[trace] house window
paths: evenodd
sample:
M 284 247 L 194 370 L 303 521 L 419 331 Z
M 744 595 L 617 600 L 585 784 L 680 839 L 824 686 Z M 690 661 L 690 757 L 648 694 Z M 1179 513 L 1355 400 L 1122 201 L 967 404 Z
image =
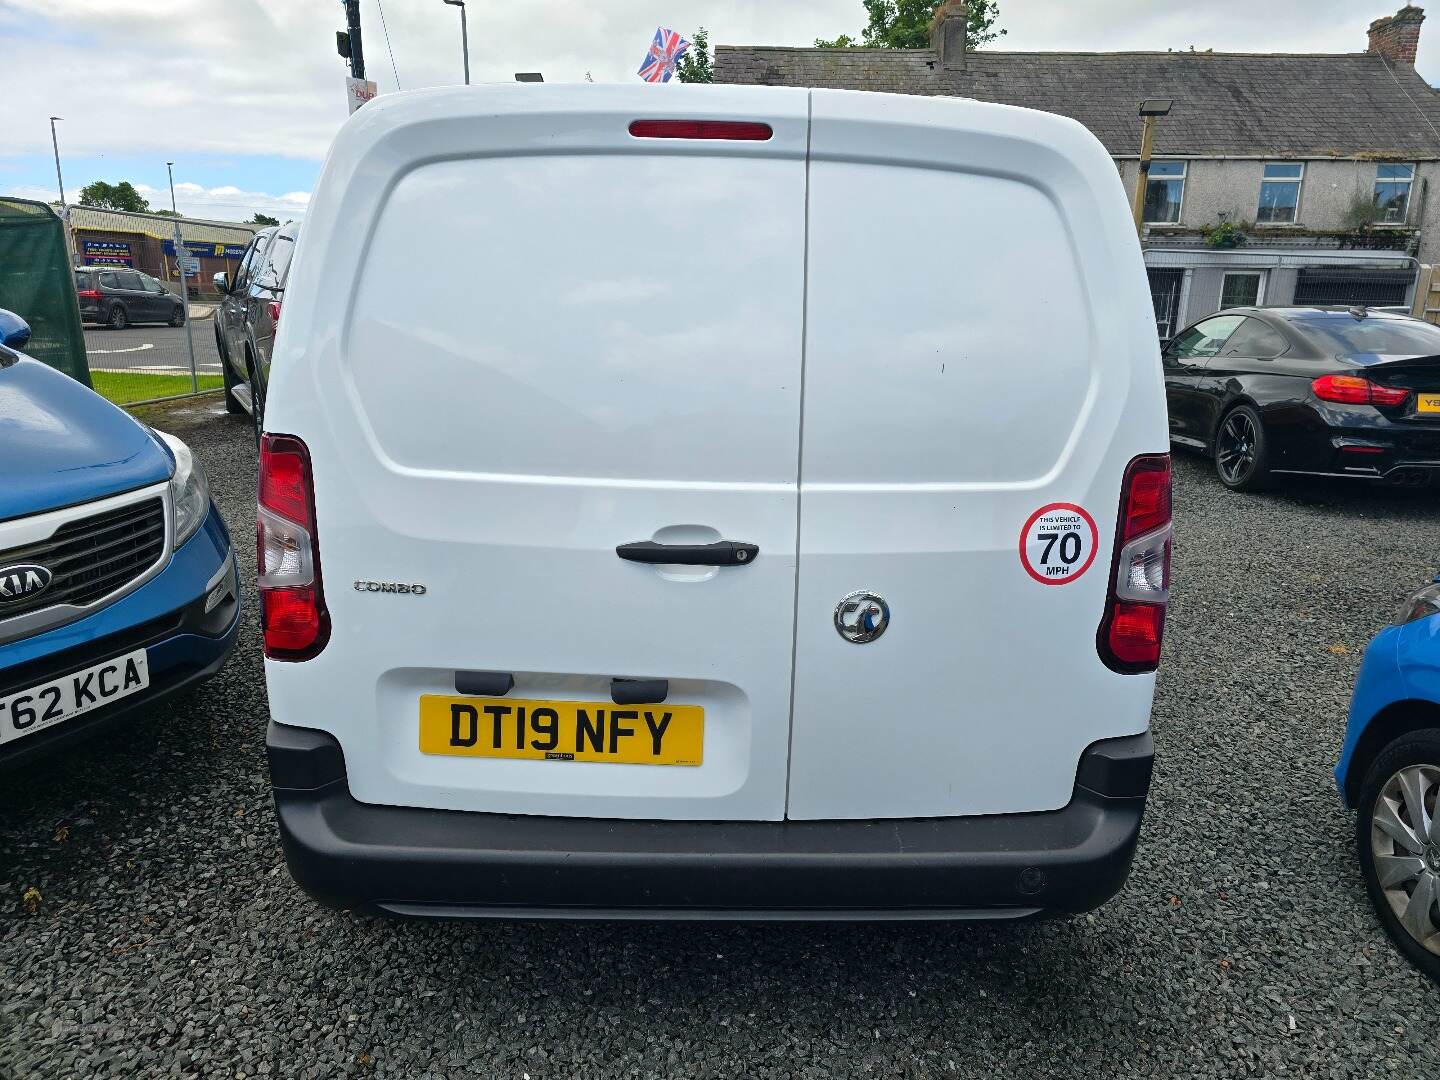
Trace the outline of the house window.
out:
M 1144 217 L 1145 223 L 1162 224 L 1172 224 L 1180 222 L 1186 173 L 1186 163 L 1182 161 L 1156 161 L 1151 164 L 1145 198 Z
M 1277 223 L 1292 224 L 1297 220 L 1300 191 L 1303 178 L 1303 163 L 1271 163 L 1264 166 L 1258 213 L 1256 219 L 1257 223 Z
M 1224 274 L 1220 302 L 1220 308 L 1257 306 L 1262 302 L 1264 278 L 1263 272 L 1232 272 Z
M 1403 223 L 1407 220 L 1410 195 L 1416 166 L 1408 164 L 1382 164 L 1378 166 L 1374 198 L 1375 204 L 1380 213 L 1379 222 L 1389 224 Z

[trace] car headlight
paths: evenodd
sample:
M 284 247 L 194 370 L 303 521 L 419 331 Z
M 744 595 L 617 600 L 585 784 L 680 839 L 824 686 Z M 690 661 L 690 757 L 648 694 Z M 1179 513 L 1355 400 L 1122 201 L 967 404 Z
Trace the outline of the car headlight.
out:
M 1395 625 L 1402 625 L 1440 613 L 1440 582 L 1436 582 L 1422 589 L 1407 600 L 1394 621 Z
M 170 492 L 174 524 L 174 545 L 177 549 L 194 534 L 208 513 L 210 498 L 207 480 L 202 466 L 185 443 L 171 435 L 157 431 L 157 435 L 163 439 L 174 455 L 176 466 L 170 482 Z

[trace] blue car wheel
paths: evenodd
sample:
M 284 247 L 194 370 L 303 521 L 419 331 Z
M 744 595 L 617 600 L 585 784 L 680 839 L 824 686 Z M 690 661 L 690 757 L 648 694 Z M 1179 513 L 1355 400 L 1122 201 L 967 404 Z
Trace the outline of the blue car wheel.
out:
M 1404 734 L 1382 749 L 1365 773 L 1356 819 L 1358 859 L 1373 906 L 1388 935 L 1408 960 L 1434 980 L 1440 983 L 1440 800 L 1440 728 L 1427 728 Z

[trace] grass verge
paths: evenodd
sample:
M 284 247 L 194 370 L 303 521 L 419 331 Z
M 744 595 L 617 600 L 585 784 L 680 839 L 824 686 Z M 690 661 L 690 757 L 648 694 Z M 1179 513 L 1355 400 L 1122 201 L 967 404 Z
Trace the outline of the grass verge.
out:
M 118 404 L 186 394 L 192 391 L 190 375 L 124 371 L 120 372 L 91 371 L 91 380 L 95 391 L 114 403 Z M 198 377 L 199 390 L 219 389 L 224 384 L 221 375 L 202 375 Z

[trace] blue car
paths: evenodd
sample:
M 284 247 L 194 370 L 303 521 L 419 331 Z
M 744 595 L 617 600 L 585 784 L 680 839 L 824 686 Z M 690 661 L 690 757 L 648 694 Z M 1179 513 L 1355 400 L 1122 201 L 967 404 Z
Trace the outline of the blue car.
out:
M 1440 981 L 1440 809 L 1436 804 L 1440 786 L 1440 581 L 1439 577 L 1408 600 L 1394 624 L 1379 632 L 1367 649 L 1354 692 L 1344 746 L 1335 773 L 1342 800 L 1357 813 L 1356 838 L 1358 857 L 1370 897 L 1386 931 L 1404 955 L 1433 979 Z
M 60 749 L 215 673 L 226 660 L 236 641 L 240 601 L 230 534 L 210 496 L 203 469 L 182 441 L 148 428 L 71 378 L 0 344 L 0 772 Z

